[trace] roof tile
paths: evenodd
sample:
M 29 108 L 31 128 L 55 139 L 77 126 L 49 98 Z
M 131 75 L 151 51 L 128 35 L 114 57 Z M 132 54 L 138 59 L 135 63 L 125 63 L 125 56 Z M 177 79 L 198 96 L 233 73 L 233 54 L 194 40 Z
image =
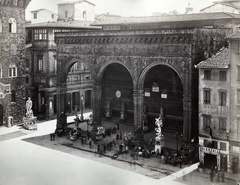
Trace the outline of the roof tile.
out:
M 230 63 L 230 59 L 229 48 L 223 48 L 215 55 L 214 55 L 211 57 L 201 62 L 197 65 L 194 67 L 199 68 L 228 68 L 228 67 Z

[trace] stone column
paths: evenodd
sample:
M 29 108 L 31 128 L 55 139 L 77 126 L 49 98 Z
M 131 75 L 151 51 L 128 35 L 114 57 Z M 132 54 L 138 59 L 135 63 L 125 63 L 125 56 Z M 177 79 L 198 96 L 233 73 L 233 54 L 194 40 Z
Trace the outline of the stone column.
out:
M 134 90 L 133 94 L 134 110 L 134 128 L 135 132 L 140 126 L 141 128 L 141 132 L 137 135 L 138 139 L 138 140 L 142 140 L 144 139 L 143 130 L 142 114 L 143 110 L 143 99 L 144 97 L 143 90 Z
M 191 126 L 192 110 L 192 104 L 191 99 L 188 95 L 184 95 L 183 102 L 183 139 L 189 142 L 191 141 L 191 128 L 192 130 Z
M 102 89 L 101 91 L 101 86 L 94 86 L 92 92 L 93 108 L 93 131 L 96 131 L 98 126 L 101 125 L 101 93 Z

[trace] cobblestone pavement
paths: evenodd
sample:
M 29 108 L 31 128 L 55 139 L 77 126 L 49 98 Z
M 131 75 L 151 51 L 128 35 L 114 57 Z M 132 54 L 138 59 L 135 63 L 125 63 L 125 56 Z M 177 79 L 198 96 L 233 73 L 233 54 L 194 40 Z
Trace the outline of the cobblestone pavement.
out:
M 175 180 L 178 182 L 185 184 L 192 184 L 196 185 L 205 184 L 209 185 L 216 184 L 224 184 L 235 185 L 236 183 L 237 176 L 229 173 L 225 173 L 225 182 L 210 182 L 209 177 L 209 172 L 200 173 L 196 170 L 196 164 L 193 170 L 192 168 L 189 173 L 187 169 L 192 167 L 184 165 L 182 167 L 165 164 L 163 162 L 159 156 L 151 156 L 150 158 L 136 157 L 132 157 L 130 149 L 128 153 L 119 155 L 117 159 L 113 159 L 113 155 L 119 151 L 119 144 L 121 144 L 122 140 L 116 140 L 116 134 L 112 134 L 111 137 L 108 136 L 102 140 L 96 143 L 93 143 L 90 148 L 89 145 L 86 141 L 82 143 L 81 139 L 74 141 L 71 140 L 66 137 L 55 137 L 54 141 L 50 141 L 50 134 L 55 130 L 56 120 L 51 120 L 53 121 L 43 122 L 37 125 L 45 128 L 44 133 L 43 131 L 41 136 L 37 135 L 35 136 L 33 132 L 25 132 L 30 135 L 27 137 L 23 137 L 23 140 L 29 142 L 42 146 L 74 155 L 83 157 L 110 165 L 111 165 L 138 173 L 156 179 L 162 180 L 172 178 L 171 180 Z M 97 151 L 97 147 L 98 143 L 103 144 L 113 140 L 114 138 L 116 145 L 111 150 L 106 150 L 106 152 L 100 155 Z M 8 133 L 15 132 L 21 128 L 17 127 L 8 128 L 0 127 L 0 135 Z M 69 122 L 75 117 L 68 117 Z M 122 132 L 125 133 L 124 128 L 122 128 Z M 86 125 L 82 125 L 86 130 Z M 88 129 L 92 129 L 89 126 Z M 128 130 L 130 128 L 125 128 Z

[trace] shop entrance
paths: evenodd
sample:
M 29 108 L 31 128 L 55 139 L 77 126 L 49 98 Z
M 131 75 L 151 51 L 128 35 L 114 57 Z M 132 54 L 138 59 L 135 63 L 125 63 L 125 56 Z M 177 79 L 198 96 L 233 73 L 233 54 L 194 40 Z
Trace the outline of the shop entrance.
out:
M 3 126 L 3 107 L 4 106 L 0 105 L 0 126 Z
M 216 166 L 217 166 L 217 156 L 216 155 L 206 154 L 205 153 L 204 160 L 204 167 L 210 169 Z
M 225 155 L 221 155 L 220 158 L 220 164 L 221 170 L 225 170 L 223 171 L 227 172 L 227 156 Z

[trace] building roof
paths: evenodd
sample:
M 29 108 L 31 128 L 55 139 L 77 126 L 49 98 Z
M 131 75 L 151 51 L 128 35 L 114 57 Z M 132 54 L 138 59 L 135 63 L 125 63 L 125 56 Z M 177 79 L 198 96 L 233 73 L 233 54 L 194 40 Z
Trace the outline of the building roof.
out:
M 230 59 L 229 48 L 223 48 L 221 49 L 220 50 L 220 51 L 211 57 L 201 62 L 197 65 L 194 67 L 199 68 L 228 68 L 228 67 L 230 63 Z
M 240 5 L 236 4 L 236 2 L 240 2 L 240 1 L 236 1 L 236 0 L 235 1 L 229 0 L 230 1 L 224 0 L 226 1 L 219 1 L 213 2 L 215 3 L 200 10 L 201 11 L 202 11 L 209 8 L 214 6 L 218 4 L 220 4 L 231 7 L 236 9 L 240 9 Z
M 32 24 L 28 24 L 27 23 L 26 28 L 56 28 L 73 29 L 100 29 L 101 27 L 94 26 L 90 26 L 90 22 L 88 21 L 59 21 L 53 22 L 47 21 L 49 22 L 36 23 Z
M 128 24 L 147 23 L 153 23 L 172 22 L 178 22 L 197 21 L 211 20 L 230 19 L 236 19 L 236 18 L 240 19 L 240 14 L 227 13 L 223 12 L 216 12 L 212 13 L 198 13 L 190 14 L 170 15 L 153 16 L 141 17 L 122 17 L 116 20 L 109 20 L 99 23 L 95 23 L 92 25 L 109 25 L 124 24 Z
M 36 9 L 38 10 L 34 10 L 30 12 L 33 13 L 39 12 L 44 10 L 52 13 L 57 15 L 57 14 L 49 10 L 45 9 Z
M 86 2 L 95 6 L 96 5 L 90 2 L 91 1 L 84 0 L 81 0 L 77 1 L 70 1 L 63 3 L 57 4 L 59 5 L 61 5 L 74 4 Z
M 226 37 L 229 39 L 240 39 L 240 32 L 237 32 L 232 34 Z

